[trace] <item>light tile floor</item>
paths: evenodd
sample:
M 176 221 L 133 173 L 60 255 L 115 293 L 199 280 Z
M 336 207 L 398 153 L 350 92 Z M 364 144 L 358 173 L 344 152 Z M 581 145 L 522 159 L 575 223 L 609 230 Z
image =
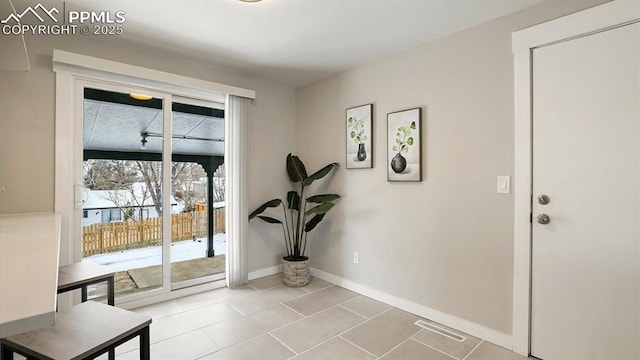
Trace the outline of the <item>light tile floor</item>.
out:
M 311 360 L 373 360 L 413 360 L 525 360 L 526 358 L 474 337 L 458 332 L 468 338 L 462 343 L 419 327 L 414 324 L 419 317 L 315 278 L 308 286 L 301 288 L 289 288 L 282 285 L 280 273 L 251 281 L 248 285 L 237 289 L 223 288 L 132 310 L 151 316 L 151 359 L 156 360 L 183 360 L 202 359 L 206 360 L 239 359 L 277 360 L 282 359 Z M 116 352 L 118 360 L 139 359 L 138 341 L 135 339 L 118 347 Z

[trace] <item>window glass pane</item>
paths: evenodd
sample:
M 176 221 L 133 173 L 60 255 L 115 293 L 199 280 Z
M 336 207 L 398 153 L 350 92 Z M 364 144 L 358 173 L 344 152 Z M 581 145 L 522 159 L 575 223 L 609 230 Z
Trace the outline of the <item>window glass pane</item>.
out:
M 209 107 L 201 101 L 194 103 L 186 101 L 173 103 L 172 108 L 172 149 L 173 153 L 172 174 L 172 215 L 171 278 L 173 283 L 193 282 L 205 277 L 217 276 L 224 277 L 225 265 L 226 239 L 224 228 L 224 110 Z
M 86 88 L 84 93 L 83 110 L 84 161 L 83 168 L 84 184 L 90 196 L 84 206 L 87 216 L 83 217 L 82 246 L 83 261 L 90 261 L 110 267 L 116 272 L 116 297 L 131 295 L 163 287 L 162 224 L 162 168 L 163 100 L 155 98 L 144 100 L 136 99 L 129 93 Z M 89 298 L 104 299 L 107 286 L 100 284 L 89 288 Z

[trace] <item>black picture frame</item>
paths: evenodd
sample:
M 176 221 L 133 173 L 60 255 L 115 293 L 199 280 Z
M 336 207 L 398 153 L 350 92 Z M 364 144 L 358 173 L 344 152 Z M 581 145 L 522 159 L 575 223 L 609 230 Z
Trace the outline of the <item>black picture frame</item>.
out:
M 367 104 L 346 109 L 346 169 L 362 169 L 373 168 L 373 147 L 372 143 L 373 133 L 373 104 Z
M 387 180 L 390 182 L 418 182 L 422 181 L 422 108 L 413 108 L 387 114 Z

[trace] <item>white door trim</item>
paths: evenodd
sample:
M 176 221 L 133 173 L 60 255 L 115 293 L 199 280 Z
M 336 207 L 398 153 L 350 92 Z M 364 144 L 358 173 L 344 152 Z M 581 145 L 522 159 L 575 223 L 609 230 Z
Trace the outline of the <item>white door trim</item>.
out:
M 204 93 L 210 101 L 223 102 L 224 96 L 217 99 L 211 99 L 212 94 L 229 94 L 254 99 L 256 91 L 233 86 L 155 70 L 137 66 L 54 49 L 52 58 L 54 71 L 65 70 L 71 71 L 75 74 L 89 74 L 93 75 L 97 73 L 110 74 L 110 80 L 127 79 L 121 82 L 134 86 L 150 86 L 157 87 L 180 96 L 185 91 L 187 96 L 197 98 L 199 92 Z
M 532 177 L 532 103 L 531 82 L 532 66 L 531 57 L 533 49 L 627 24 L 640 21 L 640 0 L 617 0 L 608 3 L 513 33 L 512 38 L 512 48 L 514 55 L 515 131 L 514 142 L 514 258 L 513 311 L 513 351 L 523 355 L 530 355 L 531 270 L 531 199 Z

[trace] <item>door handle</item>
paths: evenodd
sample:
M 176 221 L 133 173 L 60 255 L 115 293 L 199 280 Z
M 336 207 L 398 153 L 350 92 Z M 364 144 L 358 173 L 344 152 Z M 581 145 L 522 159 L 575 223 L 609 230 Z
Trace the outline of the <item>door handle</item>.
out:
M 541 224 L 545 225 L 550 223 L 550 219 L 548 215 L 546 214 L 541 214 L 537 216 L 537 221 L 540 225 Z
M 81 209 L 86 202 L 88 201 L 89 193 L 85 186 L 80 184 L 75 184 L 74 187 L 74 207 L 77 209 Z M 86 199 L 85 197 L 84 195 L 86 195 Z

